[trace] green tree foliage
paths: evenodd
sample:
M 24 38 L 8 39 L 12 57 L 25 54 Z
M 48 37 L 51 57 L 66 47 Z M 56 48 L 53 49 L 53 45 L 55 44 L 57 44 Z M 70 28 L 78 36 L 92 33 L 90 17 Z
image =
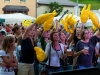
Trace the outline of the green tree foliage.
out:
M 63 6 L 58 4 L 57 2 L 51 2 L 49 5 L 50 10 L 49 13 L 53 12 L 53 10 L 56 10 L 57 14 L 58 12 L 57 17 L 63 10 Z M 47 12 L 46 10 L 45 14 Z

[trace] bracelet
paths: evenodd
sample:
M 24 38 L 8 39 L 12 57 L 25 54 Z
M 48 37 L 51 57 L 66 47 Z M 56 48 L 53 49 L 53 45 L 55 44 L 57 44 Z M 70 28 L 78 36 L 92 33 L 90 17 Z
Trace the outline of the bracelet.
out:
M 79 55 L 82 53 L 80 51 L 76 53 Z

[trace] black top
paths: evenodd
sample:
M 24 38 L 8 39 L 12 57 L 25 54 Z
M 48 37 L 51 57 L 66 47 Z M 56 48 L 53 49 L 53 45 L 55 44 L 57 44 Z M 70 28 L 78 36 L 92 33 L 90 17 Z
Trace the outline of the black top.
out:
M 30 39 L 29 38 L 25 38 L 27 39 L 21 41 L 21 53 L 20 57 L 19 62 L 26 63 L 30 64 L 34 62 L 35 54 L 34 48 Z
M 17 43 L 17 38 L 15 36 L 15 43 Z
M 74 42 L 76 47 L 77 42 L 80 41 L 79 37 L 78 39 L 75 33 L 74 35 Z
M 100 39 L 96 36 L 92 36 L 94 37 L 91 37 L 90 41 L 95 48 L 96 45 L 98 41 L 99 43 Z

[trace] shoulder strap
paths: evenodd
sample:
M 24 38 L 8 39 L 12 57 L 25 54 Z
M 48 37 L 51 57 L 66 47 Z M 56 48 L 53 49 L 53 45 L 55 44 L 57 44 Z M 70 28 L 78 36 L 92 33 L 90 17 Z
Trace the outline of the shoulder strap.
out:
M 50 66 L 50 64 L 51 58 L 50 60 L 51 56 L 51 42 L 50 44 L 49 55 L 49 62 L 48 66 Z
M 63 56 L 63 53 L 60 43 L 59 46 L 60 44 L 60 49 L 62 53 Z M 60 57 L 57 51 L 55 50 L 57 54 L 58 57 L 60 58 Z

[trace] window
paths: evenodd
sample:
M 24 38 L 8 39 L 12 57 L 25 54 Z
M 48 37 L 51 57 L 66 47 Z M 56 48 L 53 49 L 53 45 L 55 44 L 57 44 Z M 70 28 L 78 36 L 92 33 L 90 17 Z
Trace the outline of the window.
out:
M 4 11 L 4 14 L 8 14 L 17 13 L 22 13 L 28 15 L 28 11 Z
M 26 0 L 20 0 L 20 2 L 26 2 Z
M 3 0 L 6 1 L 11 1 L 9 0 Z

